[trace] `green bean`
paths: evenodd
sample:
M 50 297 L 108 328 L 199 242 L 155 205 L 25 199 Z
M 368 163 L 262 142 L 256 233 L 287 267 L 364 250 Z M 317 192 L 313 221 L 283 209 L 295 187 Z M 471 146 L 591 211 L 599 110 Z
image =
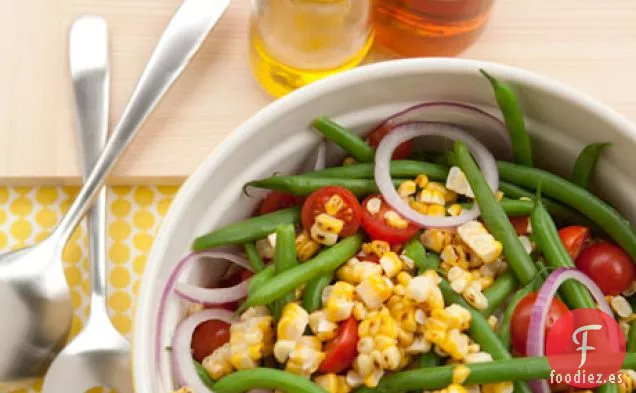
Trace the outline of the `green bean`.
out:
M 441 363 L 441 359 L 439 355 L 432 350 L 427 353 L 420 355 L 416 365 L 420 368 L 425 368 L 438 367 Z
M 273 277 L 275 276 L 275 266 L 272 264 L 264 269 L 264 270 L 254 275 L 250 280 L 248 284 L 248 294 L 254 292 L 254 290 L 262 286 Z
M 303 297 L 303 308 L 309 313 L 311 313 L 321 308 L 322 308 L 322 295 L 324 290 L 332 281 L 334 276 L 333 272 L 316 278 L 308 282 L 304 290 Z
M 319 117 L 313 121 L 312 125 L 326 137 L 338 145 L 356 160 L 359 162 L 370 162 L 374 161 L 375 155 L 374 149 L 367 144 L 360 136 L 345 128 L 325 117 Z
M 242 221 L 233 223 L 196 238 L 192 246 L 194 251 L 200 251 L 216 247 L 233 244 L 241 244 L 260 239 L 274 232 L 279 225 L 300 222 L 300 207 L 294 207 L 263 215 L 249 218 Z
M 584 147 L 577 158 L 573 170 L 573 183 L 583 188 L 588 188 L 590 183 L 594 176 L 597 163 L 603 150 L 612 144 L 608 143 L 593 143 Z
M 390 172 L 392 177 L 401 178 L 412 178 L 424 173 L 432 180 L 446 180 L 448 173 L 448 167 L 443 165 L 419 161 L 409 160 L 393 160 L 390 165 Z M 305 173 L 301 176 L 310 177 L 328 177 L 357 179 L 374 179 L 374 169 L 375 165 L 371 163 L 356 164 L 329 168 L 323 170 Z
M 288 224 L 277 228 L 276 233 L 276 241 L 274 261 L 274 266 L 275 274 L 279 275 L 299 265 L 297 259 L 295 243 L 295 232 L 294 225 Z M 293 301 L 296 299 L 294 290 L 292 290 L 279 299 L 274 302 L 272 309 L 274 318 L 277 320 L 279 319 L 283 309 L 288 303 Z
M 510 380 L 525 381 L 548 378 L 552 370 L 546 357 L 524 357 L 505 360 L 498 360 L 492 362 L 476 363 L 464 365 L 471 371 L 463 385 L 474 385 L 501 382 Z M 453 365 L 439 367 L 417 369 L 406 371 L 398 372 L 382 378 L 378 386 L 374 388 L 362 388 L 355 391 L 357 393 L 397 393 L 412 390 L 432 390 L 444 388 L 452 383 Z M 627 354 L 623 363 L 623 369 L 632 369 L 636 367 L 636 354 Z
M 589 227 L 593 227 L 595 226 L 591 221 L 581 214 L 570 208 L 547 198 L 543 198 L 543 202 L 545 206 L 552 215 L 572 224 L 577 224 Z M 535 196 L 533 193 L 518 186 L 507 182 L 500 182 L 499 190 L 503 192 L 506 197 L 511 198 L 529 198 L 534 201 Z M 529 211 L 527 215 L 531 214 Z
M 251 266 L 255 273 L 259 273 L 265 269 L 265 265 L 263 261 L 258 253 L 256 248 L 254 242 L 249 242 L 244 244 L 244 246 L 247 258 Z
M 413 261 L 418 270 L 419 274 L 431 269 L 437 269 L 440 265 L 440 257 L 432 253 L 427 253 L 426 249 L 417 236 L 416 236 L 406 243 L 404 250 L 404 254 Z
M 596 223 L 636 261 L 636 233 L 625 218 L 613 208 L 586 190 L 577 186 L 562 178 L 546 171 L 534 168 L 529 168 L 505 162 L 498 162 L 499 173 L 501 178 L 505 180 L 535 191 L 540 184 L 543 193 L 578 210 L 592 221 Z
M 327 186 L 341 186 L 348 189 L 357 196 L 360 197 L 379 192 L 375 181 L 371 179 L 328 178 L 314 177 L 306 177 L 301 174 L 296 176 L 274 176 L 269 178 L 253 181 L 247 184 L 247 186 L 276 190 L 290 193 L 295 195 L 306 196 L 318 189 Z M 393 182 L 396 187 L 404 180 L 397 179 L 393 179 Z
M 271 368 L 253 368 L 255 369 L 242 370 L 234 372 L 220 379 L 214 386 L 214 393 L 242 393 L 254 389 L 268 389 L 279 390 L 290 393 L 327 393 L 324 389 L 313 383 L 310 379 L 284 371 Z
M 261 286 L 255 289 L 248 297 L 243 305 L 239 309 L 239 313 L 250 307 L 268 304 L 315 278 L 324 275 L 334 272 L 335 270 L 358 252 L 362 242 L 362 235 L 358 233 L 340 241 L 333 246 L 324 250 L 312 259 L 273 277 Z
M 627 352 L 636 353 L 636 321 L 633 321 L 630 327 L 630 328 L 627 341 Z
M 481 217 L 493 236 L 502 243 L 504 256 L 522 285 L 527 284 L 535 275 L 537 271 L 532 261 L 519 240 L 511 223 L 482 174 L 479 168 L 475 163 L 463 141 L 457 141 L 453 147 L 460 167 L 464 173 L 474 193 L 481 212 Z
M 518 282 L 513 271 L 508 269 L 499 277 L 495 280 L 491 287 L 485 290 L 484 294 L 488 301 L 488 307 L 480 312 L 486 316 L 493 314 L 518 287 Z
M 195 360 L 193 360 L 194 366 L 196 370 L 197 374 L 201 380 L 209 389 L 213 389 L 214 383 L 213 379 L 211 377 L 207 371 L 202 365 L 202 364 Z
M 522 165 L 533 167 L 531 142 L 529 136 L 526 131 L 524 117 L 515 94 L 511 87 L 495 78 L 482 69 L 479 70 L 489 81 L 493 89 L 497 103 L 502 113 L 511 138 L 514 161 Z
M 507 216 L 524 216 L 529 214 L 534 206 L 534 202 L 526 200 L 511 199 L 505 198 L 500 202 L 503 209 Z
M 607 384 L 599 386 L 595 391 L 597 393 L 618 393 L 618 386 L 617 384 L 613 384 L 607 383 Z
M 511 329 L 510 331 L 511 320 L 515 309 L 519 302 L 527 295 L 534 290 L 534 282 L 525 286 L 515 293 L 508 305 L 507 305 L 502 317 L 498 332 L 498 335 L 500 339 L 506 347 L 506 348 L 510 348 L 511 342 Z
M 531 223 L 535 240 L 539 248 L 543 254 L 546 262 L 550 267 L 555 268 L 565 267 L 572 268 L 575 266 L 560 238 L 555 224 L 539 198 L 538 198 L 531 216 Z M 596 304 L 587 289 L 581 283 L 569 280 L 563 283 L 559 290 L 565 299 L 567 304 L 572 308 L 595 308 Z

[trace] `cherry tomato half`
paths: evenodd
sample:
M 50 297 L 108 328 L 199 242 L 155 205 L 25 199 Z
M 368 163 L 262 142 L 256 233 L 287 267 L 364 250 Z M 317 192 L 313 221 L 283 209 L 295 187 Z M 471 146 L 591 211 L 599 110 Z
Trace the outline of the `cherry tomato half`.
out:
M 387 242 L 392 245 L 404 243 L 413 237 L 419 229 L 418 226 L 410 222 L 406 228 L 400 229 L 390 226 L 384 218 L 386 213 L 393 210 L 384 200 L 380 194 L 375 194 L 367 197 L 362 203 L 362 218 L 361 225 L 370 237 L 374 240 L 382 240 Z M 374 214 L 367 208 L 368 201 L 378 197 L 381 201 L 381 205 L 379 211 Z
M 335 337 L 326 343 L 325 350 L 325 357 L 319 368 L 320 373 L 339 373 L 349 368 L 357 355 L 358 329 L 358 323 L 355 318 L 352 317 L 342 322 Z
M 338 195 L 342 198 L 344 205 L 334 217 L 344 221 L 344 226 L 339 235 L 343 237 L 352 235 L 358 230 L 360 223 L 361 210 L 359 202 L 353 193 L 344 187 L 336 186 L 326 186 L 315 191 L 308 196 L 303 205 L 302 214 L 302 222 L 303 226 L 306 230 L 310 231 L 316 217 L 320 214 L 326 212 L 325 205 L 333 195 Z
M 513 352 L 517 355 L 522 356 L 526 356 L 528 334 L 530 319 L 533 307 L 537 299 L 538 294 L 535 292 L 531 292 L 522 299 L 515 308 L 511 321 L 511 337 Z M 547 316 L 545 326 L 545 336 L 546 338 L 550 329 L 559 318 L 569 312 L 567 306 L 557 298 L 554 298 L 550 306 Z
M 509 217 L 509 219 L 515 230 L 518 236 L 526 235 L 530 232 L 528 231 L 529 227 L 529 216 L 517 216 L 513 217 Z
M 191 344 L 192 354 L 197 361 L 202 362 L 204 358 L 213 353 L 216 349 L 230 341 L 230 325 L 225 322 L 217 320 L 209 320 L 199 325 L 194 331 Z
M 296 206 L 302 204 L 302 198 L 289 193 L 281 192 L 283 191 L 273 190 L 267 194 L 261 203 L 259 209 L 258 214 L 261 215 Z
M 636 278 L 636 269 L 630 257 L 621 248 L 614 244 L 606 242 L 601 242 L 589 246 L 583 249 L 575 261 L 576 267 L 589 276 L 599 287 L 605 295 L 617 295 L 629 287 Z
M 572 259 L 576 259 L 584 245 L 589 241 L 590 237 L 590 232 L 589 228 L 582 226 L 578 226 L 570 226 L 564 227 L 559 230 L 559 236 L 568 253 Z
M 366 140 L 368 145 L 376 150 L 381 141 L 393 128 L 390 123 L 385 123 L 371 131 Z M 393 159 L 406 159 L 410 155 L 412 148 L 412 141 L 407 141 L 397 146 L 392 156 Z

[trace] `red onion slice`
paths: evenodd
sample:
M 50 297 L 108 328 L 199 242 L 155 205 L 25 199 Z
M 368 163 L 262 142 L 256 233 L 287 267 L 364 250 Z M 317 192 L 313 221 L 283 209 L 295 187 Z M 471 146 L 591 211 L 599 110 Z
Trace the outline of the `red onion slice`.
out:
M 415 105 L 393 115 L 380 124 L 376 129 L 384 127 L 392 128 L 401 123 L 416 121 L 425 121 L 449 124 L 470 130 L 470 134 L 477 138 L 491 151 L 501 159 L 512 159 L 512 148 L 510 135 L 504 122 L 495 116 L 473 105 L 455 101 L 432 101 Z
M 318 171 L 326 168 L 326 141 L 322 140 L 318 145 L 316 153 L 313 171 Z
M 599 287 L 585 274 L 579 270 L 574 268 L 559 268 L 549 275 L 539 291 L 536 301 L 532 309 L 528 330 L 527 347 L 527 356 L 544 356 L 545 352 L 545 330 L 544 328 L 550 306 L 561 284 L 567 280 L 572 279 L 577 281 L 584 285 L 590 292 L 595 301 L 598 303 L 600 310 L 613 317 L 612 311 Z M 549 385 L 546 380 L 529 381 L 534 393 L 551 393 Z
M 237 301 L 247 296 L 247 291 L 249 280 L 245 280 L 234 286 L 226 288 L 204 288 L 185 283 L 176 283 L 175 290 L 175 294 L 184 300 L 193 303 L 199 303 L 205 306 L 210 306 Z
M 157 368 L 160 369 L 161 341 L 163 334 L 163 328 L 165 315 L 165 311 L 168 299 L 174 288 L 177 280 L 186 268 L 200 257 L 205 257 L 229 261 L 237 264 L 251 271 L 253 271 L 249 263 L 245 258 L 238 255 L 227 252 L 217 251 L 203 251 L 201 252 L 191 253 L 180 260 L 169 275 L 161 294 L 158 313 L 155 340 L 155 357 L 157 364 Z
M 475 138 L 458 127 L 446 124 L 422 122 L 413 122 L 399 125 L 382 139 L 376 151 L 375 166 L 375 181 L 386 202 L 405 218 L 425 228 L 436 227 L 455 227 L 478 217 L 480 213 L 477 204 L 459 216 L 449 217 L 437 217 L 424 215 L 411 208 L 399 195 L 392 184 L 389 167 L 393 152 L 397 146 L 406 141 L 417 137 L 428 136 L 435 136 L 447 138 L 454 141 L 461 140 L 465 142 L 478 164 L 493 192 L 497 191 L 499 184 L 499 178 L 495 160 L 491 153 Z
M 210 389 L 202 382 L 193 365 L 193 359 L 191 351 L 191 344 L 194 331 L 198 325 L 209 320 L 219 320 L 230 324 L 233 315 L 230 311 L 218 309 L 209 309 L 193 314 L 179 324 L 175 333 L 172 343 L 172 362 L 177 383 L 180 386 L 187 386 L 195 393 L 211 393 Z

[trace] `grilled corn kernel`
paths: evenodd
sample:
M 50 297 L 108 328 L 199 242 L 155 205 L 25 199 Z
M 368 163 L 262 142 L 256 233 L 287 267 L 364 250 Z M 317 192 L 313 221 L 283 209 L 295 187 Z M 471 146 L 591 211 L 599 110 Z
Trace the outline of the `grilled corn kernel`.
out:
M 382 351 L 382 355 L 384 359 L 384 364 L 386 369 L 391 370 L 396 370 L 400 366 L 402 359 L 402 355 L 399 350 L 396 346 L 392 346 Z
M 335 322 L 344 320 L 350 317 L 353 309 L 354 303 L 353 299 L 354 297 L 355 286 L 344 281 L 338 281 L 333 285 L 325 304 L 326 315 L 328 319 Z
M 471 187 L 464 174 L 459 167 L 454 166 L 450 168 L 448 176 L 446 182 L 446 188 L 457 193 L 457 194 L 464 195 L 470 198 L 474 198 L 474 194 Z
M 447 276 L 451 287 L 456 293 L 461 293 L 473 282 L 473 276 L 463 268 L 459 266 L 454 266 L 449 269 Z
M 398 193 L 402 198 L 408 197 L 416 193 L 417 189 L 417 187 L 415 181 L 410 180 L 406 180 L 401 183 L 398 187 Z
M 296 250 L 298 259 L 302 262 L 306 261 L 312 258 L 319 250 L 321 246 L 318 242 L 314 241 L 306 230 L 303 230 L 297 237 L 295 241 Z
M 399 257 L 396 253 L 391 251 L 386 253 L 380 258 L 379 262 L 385 273 L 387 277 L 393 277 L 400 273 L 403 267 L 403 264 Z
M 367 278 L 376 275 L 382 275 L 382 267 L 377 263 L 365 261 L 357 261 L 356 263 L 348 264 L 340 268 L 337 273 L 338 278 L 351 284 L 358 284 Z
M 457 232 L 460 238 L 470 249 L 477 256 L 486 263 L 490 263 L 496 260 L 501 255 L 502 249 L 502 244 L 493 237 L 486 229 L 481 222 L 474 220 L 461 225 L 457 228 Z
M 631 324 L 628 322 L 624 320 L 619 320 L 619 326 L 621 329 L 625 337 L 629 337 L 629 333 L 631 328 Z
M 454 367 L 452 373 L 452 378 L 453 384 L 461 384 L 467 379 L 470 374 L 470 369 L 467 367 L 463 365 L 459 365 L 459 366 Z
M 405 229 L 409 226 L 409 222 L 400 216 L 399 214 L 392 210 L 389 210 L 384 213 L 384 219 L 389 226 L 393 228 L 400 229 Z
M 284 307 L 279 321 L 277 327 L 277 338 L 280 340 L 298 340 L 303 334 L 309 323 L 309 316 L 306 310 L 297 303 L 291 302 Z
M 427 353 L 431 350 L 432 346 L 430 342 L 423 337 L 416 337 L 409 347 L 406 348 L 406 353 L 411 354 L 418 354 Z
M 334 337 L 338 327 L 338 325 L 332 321 L 327 318 L 327 313 L 323 310 L 319 310 L 314 312 L 309 315 L 309 326 L 314 335 L 322 341 L 328 340 Z
M 225 344 L 217 349 L 203 360 L 202 365 L 213 379 L 216 380 L 234 371 L 234 367 L 232 365 L 230 360 L 231 354 L 229 342 Z
M 406 296 L 411 299 L 419 303 L 427 302 L 432 291 L 437 287 L 437 283 L 430 278 L 423 275 L 414 277 L 409 283 L 408 282 Z
M 375 197 L 368 200 L 365 207 L 372 215 L 375 215 L 379 213 L 382 205 L 382 200 L 379 198 Z
M 415 334 L 402 328 L 398 328 L 398 344 L 401 349 L 403 349 L 407 348 L 414 342 L 415 338 Z
M 502 201 L 504 197 L 504 193 L 501 191 L 497 191 L 495 194 L 495 196 L 497 200 L 498 201 Z
M 463 297 L 474 307 L 479 310 L 485 310 L 488 306 L 488 300 L 483 293 L 477 282 L 472 282 L 462 293 Z
M 329 246 L 335 244 L 338 239 L 338 235 L 334 233 L 328 232 L 320 228 L 320 226 L 316 223 L 314 223 L 311 228 L 310 231 L 311 238 L 318 243 Z
M 498 318 L 494 315 L 490 315 L 487 320 L 488 324 L 491 328 L 491 329 L 496 330 L 498 323 Z
M 615 311 L 618 316 L 622 318 L 626 318 L 630 316 L 633 312 L 632 308 L 629 302 L 622 296 L 618 295 L 619 296 L 612 296 L 609 301 L 611 308 Z
M 427 215 L 432 216 L 436 216 L 440 217 L 446 215 L 446 210 L 444 206 L 445 205 L 434 204 L 430 204 L 427 210 Z
M 421 214 L 426 215 L 428 212 L 428 204 L 414 200 L 409 200 L 409 206 L 414 210 Z
M 622 292 L 622 295 L 628 297 L 633 295 L 636 294 L 636 280 L 634 280 L 627 289 Z
M 450 216 L 458 216 L 462 214 L 463 210 L 462 206 L 458 204 L 453 204 L 447 208 L 447 211 Z
M 432 188 L 430 185 L 426 188 L 420 191 L 417 198 L 418 201 L 424 203 L 431 205 L 433 204 L 440 205 L 445 205 L 445 200 L 444 193 L 438 189 Z M 430 211 L 430 205 L 429 208 Z
M 329 393 L 346 393 L 350 392 L 351 388 L 346 381 L 346 377 L 331 373 L 318 376 L 314 378 L 314 382 L 319 386 L 326 390 Z
M 345 166 L 354 165 L 358 163 L 353 157 L 347 156 L 343 161 L 343 166 Z
M 361 387 L 359 386 L 363 385 L 364 381 L 363 377 L 356 371 L 354 369 L 350 369 L 347 373 L 345 378 L 347 383 L 349 387 L 354 388 Z
M 448 265 L 453 266 L 457 266 L 465 270 L 469 269 L 469 263 L 466 249 L 462 245 L 458 244 L 447 244 L 443 249 L 440 255 L 441 260 Z
M 360 321 L 365 319 L 367 315 L 368 311 L 363 303 L 359 302 L 355 302 L 352 314 L 356 320 Z
M 296 347 L 296 341 L 291 340 L 278 339 L 275 344 L 273 352 L 274 356 L 278 362 L 284 364 L 288 359 L 290 354 Z
M 322 231 L 338 235 L 342 230 L 344 226 L 344 221 L 324 213 L 322 213 L 315 217 L 315 223 Z
M 364 243 L 362 246 L 362 251 L 366 254 L 372 254 L 380 258 L 386 253 L 391 251 L 391 248 L 388 242 L 383 241 L 379 240 L 374 240 L 369 243 Z
M 335 216 L 343 208 L 345 204 L 343 199 L 342 198 L 339 194 L 333 194 L 329 199 L 325 205 L 325 211 L 328 215 L 333 216 Z
M 356 371 L 363 377 L 365 377 L 373 372 L 375 368 L 373 364 L 373 361 L 370 354 L 359 354 L 354 361 L 353 366 Z
M 438 229 L 434 228 L 425 230 L 420 239 L 426 248 L 437 253 L 440 253 L 446 245 L 452 241 L 452 234 L 450 230 L 444 229 Z
M 469 364 L 476 363 L 485 363 L 493 361 L 492 357 L 489 353 L 485 352 L 476 352 L 474 353 L 470 353 L 465 356 L 465 362 Z
M 463 334 L 457 329 L 449 330 L 443 343 L 438 345 L 442 349 L 450 355 L 454 359 L 458 360 L 462 360 L 468 353 L 469 338 L 467 335 Z
M 415 182 L 417 186 L 417 187 L 422 188 L 422 189 L 427 187 L 429 183 L 429 179 L 427 175 L 423 174 L 421 174 L 416 177 Z
M 362 281 L 359 285 L 356 286 L 356 292 L 359 298 L 363 301 L 367 308 L 374 309 L 379 307 L 391 296 L 393 289 L 393 284 L 386 277 L 378 276 L 371 276 Z
M 393 337 L 391 337 L 381 334 L 381 331 L 380 334 L 376 336 L 373 340 L 373 348 L 371 349 L 375 349 L 381 351 L 382 351 L 390 347 L 392 347 L 396 345 L 396 339 Z
M 482 385 L 482 393 L 513 393 L 514 390 L 512 381 L 506 381 L 504 382 L 486 384 Z
M 274 248 L 267 239 L 258 239 L 255 244 L 257 251 L 257 252 L 262 259 L 264 259 L 268 260 L 273 259 L 274 255 Z
M 495 280 L 491 277 L 480 277 L 479 280 L 478 280 L 483 290 L 490 288 L 493 285 L 494 281 Z
M 358 353 L 362 354 L 366 354 L 371 353 L 371 352 L 375 347 L 375 343 L 373 338 L 369 336 L 364 337 L 360 338 L 357 344 L 357 349 Z M 394 342 L 394 340 L 391 341 Z
M 376 370 L 365 378 L 364 382 L 366 386 L 371 387 L 376 387 L 384 374 L 384 370 L 380 369 L 376 369 Z
M 465 387 L 458 383 L 454 383 L 450 385 L 445 389 L 447 393 L 468 393 L 468 392 Z M 457 366 L 460 367 L 462 366 Z

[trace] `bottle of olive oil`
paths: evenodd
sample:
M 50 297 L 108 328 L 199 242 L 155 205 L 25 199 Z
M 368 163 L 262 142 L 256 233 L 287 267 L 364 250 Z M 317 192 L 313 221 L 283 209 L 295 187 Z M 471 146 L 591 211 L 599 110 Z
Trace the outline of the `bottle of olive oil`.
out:
M 250 66 L 259 84 L 268 92 L 277 98 L 297 88 L 332 74 L 357 66 L 365 57 L 372 44 L 373 32 L 371 21 L 371 0 L 254 0 L 250 28 Z

